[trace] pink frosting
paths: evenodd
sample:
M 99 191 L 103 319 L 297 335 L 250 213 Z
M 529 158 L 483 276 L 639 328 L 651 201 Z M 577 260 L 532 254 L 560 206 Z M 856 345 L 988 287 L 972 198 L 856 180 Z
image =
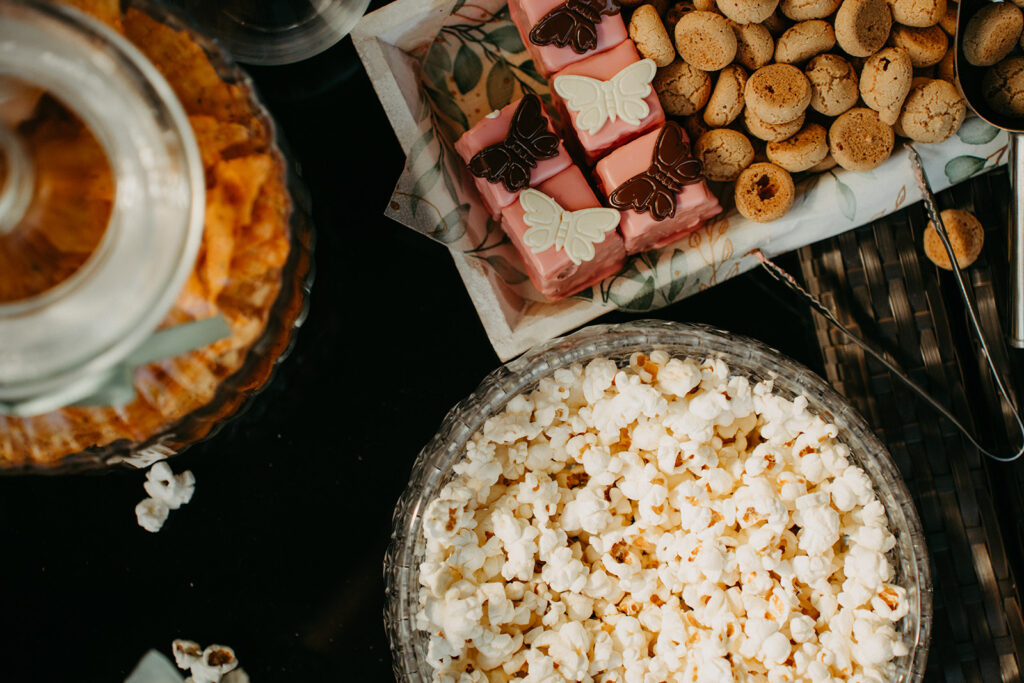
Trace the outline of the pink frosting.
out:
M 721 206 L 709 190 L 705 181 L 684 185 L 675 198 L 675 214 L 659 222 L 648 212 L 638 213 L 630 209 L 621 212 L 620 230 L 628 253 L 635 253 L 666 245 L 699 228 L 705 221 L 721 212 Z M 660 130 L 655 130 L 615 150 L 597 163 L 594 170 L 602 192 L 606 197 L 625 181 L 649 168 L 655 146 Z
M 504 140 L 508 133 L 513 115 L 521 100 L 516 100 L 502 109 L 496 118 L 483 118 L 474 126 L 463 134 L 455 144 L 455 149 L 467 164 L 474 155 L 486 147 Z M 483 178 L 474 177 L 475 184 L 486 207 L 495 219 L 499 217 L 502 208 L 514 202 L 519 192 L 510 193 L 500 181 L 493 183 Z M 551 178 L 571 165 L 573 162 L 560 141 L 557 156 L 540 160 L 531 171 L 529 185 L 533 187 Z M 549 132 L 557 134 L 545 111 Z
M 607 121 L 595 134 L 576 128 L 577 113 L 568 109 L 563 99 L 559 97 L 552 87 L 551 94 L 553 101 L 562 113 L 562 118 L 569 121 L 588 163 L 592 164 L 607 152 L 652 129 L 660 126 L 666 119 L 656 92 L 653 88 L 645 100 L 651 111 L 641 122 L 636 127 L 619 119 Z M 624 41 L 614 48 L 570 65 L 558 72 L 552 80 L 564 75 L 584 76 L 605 81 L 609 80 L 627 66 L 640 61 L 640 57 L 632 41 Z
M 502 226 L 519 252 L 534 286 L 545 296 L 552 300 L 563 298 L 577 292 L 606 277 L 620 271 L 624 263 L 626 252 L 621 238 L 615 230 L 607 233 L 603 241 L 595 245 L 595 258 L 576 266 L 563 250 L 557 250 L 553 247 L 536 254 L 522 241 L 529 227 L 524 220 L 525 213 L 518 200 L 502 210 Z M 577 166 L 572 166 L 535 188 L 555 199 L 563 209 L 572 211 L 602 206 Z
M 621 14 L 605 15 L 597 26 L 597 43 L 595 49 L 583 54 L 576 53 L 570 46 L 562 47 L 551 45 L 534 45 L 529 38 L 530 31 L 544 16 L 564 2 L 564 0 L 509 0 L 508 5 L 511 18 L 517 27 L 524 44 L 532 57 L 537 70 L 546 78 L 570 64 L 583 60 L 589 56 L 609 49 L 623 42 L 628 36 Z

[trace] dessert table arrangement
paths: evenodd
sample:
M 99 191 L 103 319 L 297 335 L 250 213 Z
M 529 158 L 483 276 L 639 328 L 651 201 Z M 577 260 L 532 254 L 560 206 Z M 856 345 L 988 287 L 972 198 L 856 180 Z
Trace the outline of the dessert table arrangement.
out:
M 513 105 L 512 89 L 544 85 L 500 5 L 454 3 L 469 19 L 451 21 L 453 2 L 372 1 L 361 31 L 316 55 L 290 65 L 243 65 L 289 166 L 291 198 L 315 230 L 296 232 L 303 257 L 288 300 L 287 333 L 271 343 L 273 357 L 202 433 L 171 449 L 92 459 L 87 473 L 54 467 L 0 469 L 0 605 L 3 661 L 0 681 L 182 681 L 206 645 L 227 647 L 239 666 L 225 681 L 430 681 L 429 659 L 450 663 L 417 618 L 423 541 L 445 536 L 430 524 L 430 499 L 415 497 L 453 480 L 443 464 L 459 461 L 472 432 L 458 430 L 508 406 L 518 373 L 543 378 L 558 363 L 590 358 L 614 334 L 685 335 L 671 353 L 723 357 L 755 384 L 769 367 L 793 400 L 806 391 L 813 410 L 840 425 L 872 483 L 894 536 L 888 549 L 891 631 L 900 680 L 1015 681 L 1024 677 L 1024 613 L 1017 581 L 1024 570 L 1024 463 L 987 460 L 893 374 L 759 266 L 755 249 L 770 257 L 851 331 L 880 348 L 989 446 L 1013 454 L 1020 437 L 976 341 L 953 276 L 926 259 L 922 245 L 928 220 L 908 156 L 898 151 L 876 171 L 856 174 L 842 169 L 797 178 L 795 208 L 775 225 L 745 218 L 718 192 L 727 212 L 676 244 L 636 253 L 615 273 L 562 300 L 551 301 L 531 280 L 440 131 L 462 133 L 494 110 Z M 940 209 L 969 209 L 983 225 L 985 242 L 977 261 L 963 272 L 996 366 L 1015 397 L 1024 386 L 1024 362 L 1004 341 L 1010 295 L 1007 233 L 1010 187 L 1005 161 L 1006 135 L 971 116 L 945 143 L 918 146 Z M 644 383 L 667 377 L 670 360 L 642 354 L 632 338 L 604 351 Z M 188 474 L 190 490 L 150 532 L 136 507 Z M 438 82 L 454 83 L 459 94 L 441 102 L 417 90 L 423 76 L 436 97 Z M 591 321 L 612 327 L 552 340 Z M 509 368 L 480 383 L 506 361 L 544 342 Z M 579 467 L 574 483 L 559 482 L 563 492 L 588 484 Z M 494 499 L 517 478 L 508 469 L 494 491 Z M 168 454 L 169 473 L 148 466 Z M 795 540 L 811 521 L 786 530 Z M 462 664 L 467 681 L 484 675 Z M 574 188 L 592 184 L 578 170 Z M 544 575 L 545 557 L 528 574 Z M 835 543 L 848 551 L 853 533 Z M 496 59 L 478 64 L 481 49 Z M 135 669 L 147 655 L 154 668 Z

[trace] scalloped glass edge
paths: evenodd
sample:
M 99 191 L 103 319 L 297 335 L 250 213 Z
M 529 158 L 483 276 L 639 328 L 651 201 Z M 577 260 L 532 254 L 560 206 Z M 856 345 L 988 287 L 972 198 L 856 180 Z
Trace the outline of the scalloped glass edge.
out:
M 895 581 L 906 589 L 911 609 L 898 628 L 910 653 L 895 660 L 898 683 L 921 682 L 925 674 L 932 621 L 932 582 L 923 529 L 910 493 L 889 453 L 859 413 L 815 373 L 763 343 L 705 325 L 643 320 L 615 325 L 592 325 L 539 346 L 490 373 L 473 393 L 450 410 L 434 437 L 419 453 L 413 465 L 408 486 L 397 503 L 392 516 L 392 533 L 383 564 L 386 598 L 384 621 L 391 649 L 395 680 L 416 683 L 433 680 L 426 656 L 427 636 L 414 625 L 419 607 L 418 568 L 424 554 L 421 511 L 453 475 L 452 466 L 462 458 L 465 444 L 489 417 L 501 411 L 511 398 L 535 387 L 538 381 L 559 368 L 603 356 L 623 363 L 632 352 L 662 349 L 677 357 L 720 358 L 729 365 L 731 372 L 754 380 L 773 379 L 775 391 L 789 399 L 802 394 L 808 398 L 808 408 L 839 428 L 839 440 L 851 448 L 851 459 L 867 473 L 884 508 L 897 545 L 887 556 L 894 567 Z

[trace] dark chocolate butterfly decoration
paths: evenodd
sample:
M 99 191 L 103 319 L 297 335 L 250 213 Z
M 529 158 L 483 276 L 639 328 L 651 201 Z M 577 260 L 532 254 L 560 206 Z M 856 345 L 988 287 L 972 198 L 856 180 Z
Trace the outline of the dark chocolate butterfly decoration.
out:
M 701 180 L 702 165 L 699 160 L 690 158 L 690 146 L 678 124 L 669 121 L 662 129 L 656 141 L 650 167 L 619 185 L 609 196 L 609 204 L 621 210 L 632 209 L 640 213 L 647 211 L 659 222 L 675 214 L 675 198 L 683 186 Z
M 541 100 L 535 95 L 531 94 L 524 97 L 514 113 L 508 134 L 503 141 L 488 146 L 470 158 L 468 166 L 472 174 L 493 183 L 501 182 L 509 192 L 516 192 L 528 187 L 531 169 L 536 166 L 538 160 L 555 157 L 558 153 L 559 137 L 547 130 L 547 121 L 543 114 Z
M 558 47 L 570 46 L 576 54 L 582 54 L 594 49 L 597 44 L 597 26 L 600 22 L 602 15 L 613 15 L 621 12 L 617 0 L 567 0 L 543 17 L 531 30 L 529 36 L 531 42 L 536 45 L 554 45 Z

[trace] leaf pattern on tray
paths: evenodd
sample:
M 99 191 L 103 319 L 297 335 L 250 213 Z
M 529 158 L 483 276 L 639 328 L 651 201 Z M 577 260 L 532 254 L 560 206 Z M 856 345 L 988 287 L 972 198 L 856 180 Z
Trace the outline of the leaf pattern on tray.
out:
M 690 234 L 688 240 L 689 248 L 697 253 L 703 261 L 708 273 L 706 281 L 700 283 L 699 289 L 703 290 L 715 285 L 720 281 L 734 276 L 739 265 L 733 258 L 735 249 L 731 240 L 726 236 L 730 223 L 729 216 L 720 216 L 713 219 L 700 229 Z
M 483 63 L 474 50 L 464 43 L 458 49 L 453 66 L 453 77 L 460 93 L 465 94 L 474 88 L 479 81 L 483 71 Z
M 959 183 L 969 178 L 979 172 L 986 165 L 986 159 L 971 155 L 961 155 L 950 160 L 946 165 L 944 170 L 947 177 L 951 183 Z
M 621 310 L 634 311 L 646 311 L 651 309 L 655 294 L 655 279 L 648 269 L 641 267 L 649 264 L 643 263 L 643 255 L 639 254 L 632 257 L 620 273 L 606 280 L 601 284 L 602 292 L 602 300 L 612 303 Z
M 851 188 L 839 178 L 835 171 L 829 171 L 836 184 L 839 194 L 839 207 L 842 214 L 847 220 L 853 221 L 856 215 L 857 205 L 856 196 Z
M 674 301 L 680 298 L 680 295 L 685 291 L 688 280 L 688 270 L 686 267 L 686 262 L 685 251 L 677 248 L 672 250 L 669 263 L 670 267 L 668 297 L 669 301 Z
M 538 72 L 504 6 L 492 13 L 482 6 L 457 2 L 450 18 L 422 57 L 421 102 L 417 118 L 423 131 L 409 149 L 407 167 L 411 177 L 406 190 L 396 190 L 394 199 L 400 206 L 390 206 L 392 215 L 403 214 L 403 208 L 415 219 L 429 224 L 424 234 L 450 245 L 469 238 L 474 244 L 462 250 L 494 278 L 510 286 L 529 285 L 515 250 L 497 227 L 488 219 L 482 232 L 468 229 L 469 224 L 483 222 L 474 206 L 479 204 L 472 192 L 462 161 L 451 147 L 454 141 L 488 111 L 504 107 L 522 94 L 535 93 L 549 101 L 545 82 Z M 441 183 L 445 184 L 445 193 L 457 202 L 446 211 L 426 199 Z
M 492 110 L 498 110 L 504 107 L 512 101 L 515 90 L 515 78 L 512 70 L 506 62 L 500 62 L 495 64 L 488 74 L 486 86 L 488 104 Z
M 998 135 L 999 130 L 982 119 L 976 116 L 972 116 L 964 121 L 956 135 L 959 139 L 965 143 L 973 145 L 980 145 L 989 143 Z

